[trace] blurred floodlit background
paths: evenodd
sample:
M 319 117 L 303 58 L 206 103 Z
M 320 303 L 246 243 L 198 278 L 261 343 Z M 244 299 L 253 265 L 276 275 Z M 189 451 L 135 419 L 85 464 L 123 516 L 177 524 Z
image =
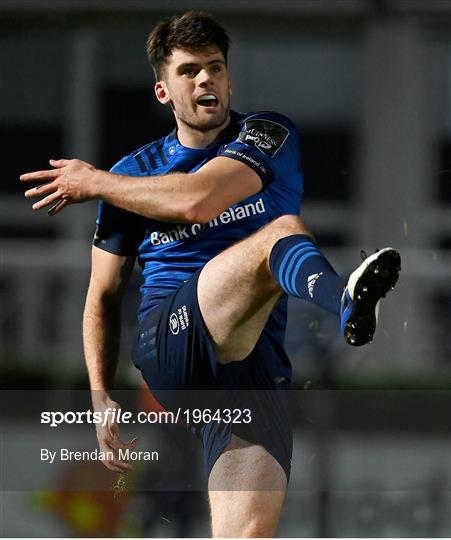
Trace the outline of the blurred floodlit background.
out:
M 52 219 L 45 212 L 33 213 L 17 177 L 23 172 L 45 168 L 50 157 L 78 157 L 106 170 L 128 152 L 168 132 L 173 126 L 171 115 L 153 97 L 153 75 L 144 54 L 147 34 L 161 17 L 194 8 L 209 9 L 229 30 L 233 43 L 229 62 L 234 85 L 233 108 L 240 111 L 275 110 L 289 116 L 300 128 L 305 187 L 303 215 L 336 268 L 345 274 L 360 262 L 360 251 L 391 245 L 401 250 L 404 270 L 398 288 L 383 304 L 381 325 L 371 347 L 352 350 L 338 338 L 336 319 L 302 302 L 291 302 L 287 344 L 293 363 L 297 388 L 449 388 L 451 375 L 451 0 L 166 0 L 0 0 L 0 122 L 2 177 L 0 184 L 0 375 L 3 388 L 86 388 L 81 336 L 81 318 L 90 269 L 90 243 L 95 226 L 96 202 L 71 207 Z M 297 427 L 293 477 L 279 534 L 286 536 L 451 536 L 449 436 L 424 426 L 404 433 L 402 416 L 392 432 L 378 431 L 369 442 L 351 421 L 345 432 L 334 419 L 332 399 L 329 436 L 323 441 L 308 436 L 308 427 Z M 36 504 L 30 494 L 6 492 L 3 496 L 3 511 L 18 518 L 3 524 L 5 536 L 53 536 L 85 533 L 56 517 L 49 504 Z M 164 500 L 166 510 L 149 517 L 148 534 L 165 536 L 209 534 L 204 499 L 189 508 L 175 496 Z M 138 277 L 137 271 L 124 306 L 124 334 L 118 378 L 120 387 L 136 386 L 140 380 L 130 360 L 129 349 L 135 327 Z M 306 452 L 321 456 L 320 466 L 334 477 L 346 474 L 351 490 L 322 492 L 315 479 L 298 468 Z M 146 515 L 146 504 L 127 501 L 117 525 L 118 535 L 145 534 L 132 519 L 138 511 Z M 178 530 L 172 519 L 161 519 L 171 506 L 197 518 Z M 82 500 L 77 520 L 92 519 L 92 505 Z M 447 412 L 434 406 L 423 414 L 434 417 Z

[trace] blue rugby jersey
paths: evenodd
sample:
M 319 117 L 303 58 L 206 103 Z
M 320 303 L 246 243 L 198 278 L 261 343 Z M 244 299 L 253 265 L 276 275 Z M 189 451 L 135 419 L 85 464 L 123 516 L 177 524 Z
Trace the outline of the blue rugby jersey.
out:
M 146 145 L 126 156 L 112 168 L 110 172 L 130 176 L 142 176 L 163 175 L 173 172 L 193 173 L 214 157 L 223 156 L 243 162 L 260 175 L 263 187 L 260 192 L 231 206 L 207 224 L 190 224 L 168 223 L 142 217 L 100 201 L 94 245 L 115 254 L 125 256 L 137 256 L 142 270 L 143 279 L 139 317 L 140 321 L 168 295 L 175 290 L 199 268 L 227 247 L 248 236 L 277 217 L 288 214 L 299 215 L 302 195 L 302 178 L 300 166 L 299 137 L 294 124 L 284 116 L 273 112 L 259 112 L 240 114 L 231 112 L 231 121 L 215 143 L 205 148 L 195 149 L 184 147 L 178 142 L 175 130 L 168 136 Z M 267 328 L 273 327 L 279 338 L 283 339 L 286 319 L 286 298 L 282 298 L 274 312 Z

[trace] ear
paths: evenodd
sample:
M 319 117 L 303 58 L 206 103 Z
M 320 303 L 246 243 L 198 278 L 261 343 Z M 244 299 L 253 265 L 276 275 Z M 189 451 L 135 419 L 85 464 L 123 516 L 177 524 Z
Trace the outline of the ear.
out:
M 161 80 L 156 83 L 154 88 L 155 94 L 159 102 L 166 105 L 167 104 L 171 101 L 167 87 L 164 81 Z
M 232 82 L 230 77 L 229 76 L 228 84 L 229 96 L 233 95 L 232 94 Z

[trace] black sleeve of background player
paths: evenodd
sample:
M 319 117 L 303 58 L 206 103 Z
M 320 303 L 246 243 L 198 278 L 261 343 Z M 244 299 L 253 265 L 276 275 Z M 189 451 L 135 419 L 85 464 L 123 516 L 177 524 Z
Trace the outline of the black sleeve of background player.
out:
M 138 249 L 144 238 L 145 232 L 144 218 L 100 201 L 99 207 L 96 232 L 93 241 L 93 245 L 99 248 L 114 254 L 122 256 L 137 256 Z

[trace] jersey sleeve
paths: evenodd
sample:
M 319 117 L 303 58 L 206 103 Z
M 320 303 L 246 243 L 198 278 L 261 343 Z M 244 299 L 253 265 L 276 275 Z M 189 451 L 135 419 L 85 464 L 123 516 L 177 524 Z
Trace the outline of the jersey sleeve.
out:
M 218 155 L 228 157 L 243 162 L 254 170 L 260 177 L 265 188 L 279 175 L 292 174 L 300 170 L 300 159 L 299 136 L 296 128 L 290 120 L 281 114 L 269 112 L 249 114 L 242 123 L 241 128 L 236 139 L 221 148 Z
M 95 235 L 93 239 L 93 245 L 99 248 L 114 254 L 122 256 L 136 256 L 140 245 L 144 239 L 145 231 L 144 218 L 111 205 L 103 201 L 99 201 Z M 112 173 L 129 175 L 123 164 L 124 159 L 115 165 L 110 171 Z

